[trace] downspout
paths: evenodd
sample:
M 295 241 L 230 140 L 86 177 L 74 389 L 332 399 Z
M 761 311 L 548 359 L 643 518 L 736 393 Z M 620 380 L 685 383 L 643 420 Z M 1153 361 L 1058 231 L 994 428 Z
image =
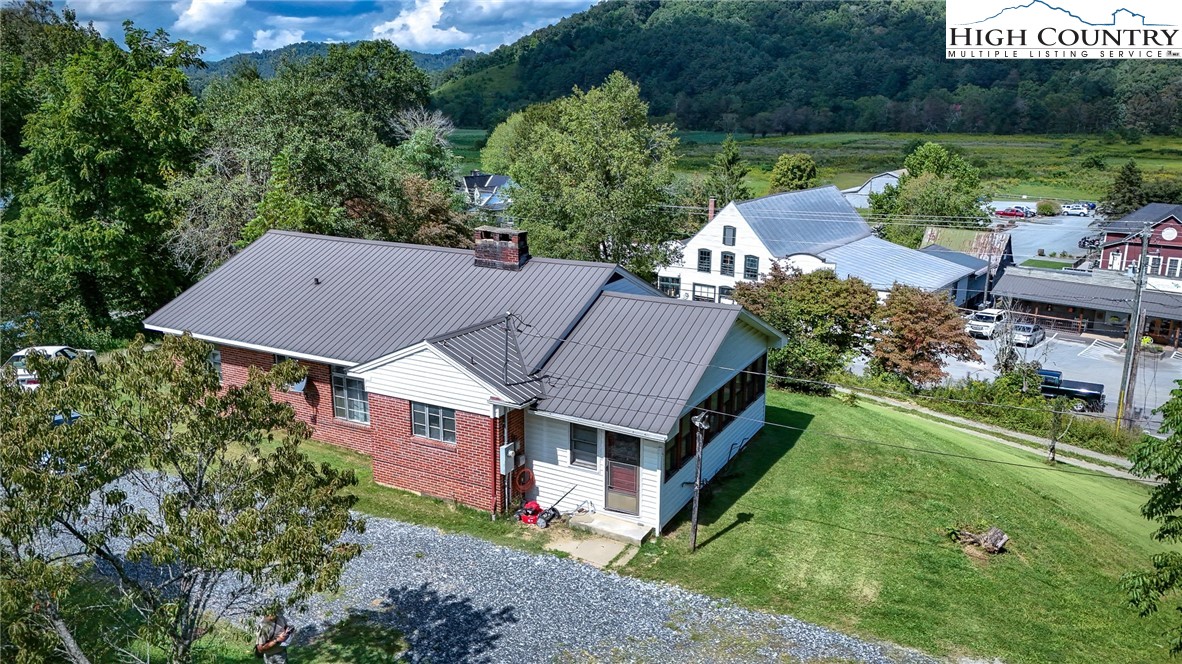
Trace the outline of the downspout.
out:
M 490 502 L 491 509 L 490 512 L 492 520 L 495 521 L 498 504 L 496 493 L 497 493 L 497 463 L 498 457 L 497 434 L 497 429 L 494 417 L 494 421 L 490 425 L 489 430 L 491 451 L 490 455 L 491 463 L 491 484 L 492 494 Z M 494 406 L 494 416 L 499 408 Z

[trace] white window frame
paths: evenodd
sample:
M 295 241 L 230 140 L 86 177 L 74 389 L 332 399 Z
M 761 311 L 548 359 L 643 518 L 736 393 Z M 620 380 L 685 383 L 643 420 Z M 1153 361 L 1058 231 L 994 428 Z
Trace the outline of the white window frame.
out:
M 1150 275 L 1158 275 L 1162 274 L 1163 258 L 1161 255 L 1148 255 L 1148 262 L 1146 266 L 1147 274 Z
M 1163 276 L 1182 278 L 1182 257 L 1172 257 L 1167 259 L 1165 270 Z
M 695 301 L 701 301 L 716 302 L 716 288 L 714 285 L 693 283 L 692 299 Z
M 335 418 L 352 422 L 364 424 L 369 424 L 369 412 L 368 395 L 364 389 L 364 381 L 347 375 L 348 368 L 337 366 L 331 366 L 331 379 L 333 398 L 333 413 Z
M 598 429 L 578 424 L 571 423 L 569 434 L 569 465 L 583 468 L 594 469 L 598 468 Z M 576 433 L 581 434 L 583 439 L 576 438 Z
M 418 437 L 449 443 L 456 443 L 456 410 L 422 403 L 412 402 L 411 407 L 411 414 L 412 434 Z

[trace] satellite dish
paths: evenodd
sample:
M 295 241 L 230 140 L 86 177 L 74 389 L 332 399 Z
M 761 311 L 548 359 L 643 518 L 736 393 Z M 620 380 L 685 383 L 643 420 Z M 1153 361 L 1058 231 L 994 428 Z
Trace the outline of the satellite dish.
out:
M 307 376 L 299 381 L 288 386 L 288 391 L 295 393 L 303 393 L 306 386 L 307 380 Z

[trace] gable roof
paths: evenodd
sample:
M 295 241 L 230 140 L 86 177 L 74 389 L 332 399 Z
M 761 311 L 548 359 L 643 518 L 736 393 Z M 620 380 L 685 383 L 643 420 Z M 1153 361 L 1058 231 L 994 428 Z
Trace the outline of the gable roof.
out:
M 889 290 L 895 282 L 927 290 L 940 289 L 975 271 L 969 268 L 947 260 L 889 242 L 880 238 L 872 236 L 820 253 L 822 258 L 835 264 L 836 273 L 841 278 L 858 277 L 879 291 Z
M 189 331 L 200 337 L 241 343 L 351 365 L 386 355 L 403 347 L 512 312 L 547 337 L 562 337 L 608 282 L 625 277 L 623 270 L 611 264 L 532 258 L 518 272 L 474 266 L 473 251 L 333 237 L 272 230 L 145 320 L 146 328 L 168 332 Z M 520 350 L 525 366 L 537 368 L 549 354 L 556 342 L 539 338 L 523 339 Z
M 732 203 L 773 256 L 779 258 L 801 253 L 815 254 L 871 235 L 871 229 L 834 185 L 812 189 L 776 194 L 748 201 Z
M 1147 224 L 1154 225 L 1170 217 L 1182 221 L 1182 205 L 1176 205 L 1161 203 L 1150 203 L 1118 220 L 1106 223 L 1100 229 L 1105 232 L 1123 232 L 1132 233 L 1142 230 Z
M 973 270 L 973 274 L 978 275 L 984 274 L 990 266 L 989 262 L 962 252 L 955 251 L 937 244 L 932 244 L 920 249 L 921 252 L 958 264 Z
M 476 188 L 484 190 L 494 190 L 504 186 L 512 181 L 507 175 L 483 173 L 475 170 L 471 174 L 463 176 L 464 186 L 469 190 Z
M 874 182 L 880 178 L 898 180 L 904 175 L 908 174 L 908 170 L 905 168 L 879 173 L 868 178 L 863 184 L 841 190 L 843 194 L 854 193 L 861 193 L 865 190 L 871 187 Z
M 513 319 L 508 327 L 503 316 L 495 319 L 426 340 L 427 344 L 459 364 L 487 385 L 518 403 L 525 403 L 542 395 L 542 383 L 536 378 L 531 378 L 520 352 L 516 323 Z
M 1004 257 L 1012 252 L 1011 245 L 1011 237 L 1008 232 L 983 230 L 979 231 L 969 229 L 929 226 L 925 230 L 920 249 L 934 244 L 987 261 L 991 271 L 996 271 Z
M 600 297 L 568 339 L 562 343 L 545 369 L 546 395 L 539 403 L 538 410 L 663 435 L 672 429 L 711 360 L 742 311 L 740 306 L 606 292 Z

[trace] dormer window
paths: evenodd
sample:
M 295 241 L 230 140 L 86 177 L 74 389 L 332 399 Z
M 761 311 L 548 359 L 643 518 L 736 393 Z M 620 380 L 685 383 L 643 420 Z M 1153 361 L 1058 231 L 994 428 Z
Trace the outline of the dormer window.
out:
M 735 246 L 735 235 L 736 229 L 732 226 L 723 226 L 723 244 L 726 246 Z

